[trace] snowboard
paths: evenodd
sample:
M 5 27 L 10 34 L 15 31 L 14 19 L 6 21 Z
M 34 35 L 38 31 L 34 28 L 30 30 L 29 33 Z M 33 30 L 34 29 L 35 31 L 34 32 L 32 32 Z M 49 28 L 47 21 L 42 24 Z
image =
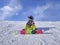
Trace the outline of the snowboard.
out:
M 31 34 L 43 34 L 43 31 L 41 30 L 35 30 L 31 31 Z M 24 34 L 25 36 L 26 32 L 25 30 L 24 30 L 20 30 L 20 34 Z

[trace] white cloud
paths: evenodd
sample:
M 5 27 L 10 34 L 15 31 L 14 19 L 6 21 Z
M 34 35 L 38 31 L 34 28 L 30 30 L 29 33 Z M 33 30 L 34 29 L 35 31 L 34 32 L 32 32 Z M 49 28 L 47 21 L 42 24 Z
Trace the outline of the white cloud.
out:
M 45 17 L 44 12 L 44 11 L 48 9 L 51 5 L 48 4 L 43 6 L 38 6 L 34 8 L 32 8 L 22 14 L 25 15 L 34 15 L 35 19 L 35 20 L 39 20 Z
M 13 0 L 15 1 L 12 0 L 11 1 L 8 5 L 1 8 L 0 9 L 0 20 L 3 20 L 8 17 L 12 16 L 17 13 L 17 12 L 22 10 L 22 7 L 20 3 L 19 5 L 16 1 L 18 0 Z
M 40 6 L 36 7 L 36 8 L 33 12 L 35 16 L 35 20 L 40 20 L 44 18 L 45 18 L 44 11 L 48 9 L 49 7 L 49 5 L 43 5 L 45 6 Z
M 8 6 L 4 6 L 4 7 L 0 9 L 1 13 L 0 12 L 1 17 L 0 15 L 0 20 L 4 20 L 6 17 L 10 15 L 10 14 L 13 10 L 14 9 Z

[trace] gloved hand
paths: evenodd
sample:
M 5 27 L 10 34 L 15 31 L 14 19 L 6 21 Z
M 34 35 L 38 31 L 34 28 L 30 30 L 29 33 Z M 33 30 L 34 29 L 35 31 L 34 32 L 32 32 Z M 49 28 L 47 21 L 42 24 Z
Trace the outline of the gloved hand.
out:
M 31 30 L 33 31 L 30 33 L 35 34 L 38 32 L 36 30 Z

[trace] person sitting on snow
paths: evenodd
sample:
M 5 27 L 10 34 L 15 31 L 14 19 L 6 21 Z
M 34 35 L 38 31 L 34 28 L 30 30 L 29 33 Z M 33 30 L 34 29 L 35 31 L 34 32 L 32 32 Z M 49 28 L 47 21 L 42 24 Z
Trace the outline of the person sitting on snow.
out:
M 35 24 L 33 20 L 34 19 L 33 16 L 28 16 L 28 20 L 29 19 L 27 23 L 26 24 L 24 29 L 26 30 L 26 34 L 32 34 L 30 33 L 34 34 L 37 32 L 35 31 L 36 27 Z

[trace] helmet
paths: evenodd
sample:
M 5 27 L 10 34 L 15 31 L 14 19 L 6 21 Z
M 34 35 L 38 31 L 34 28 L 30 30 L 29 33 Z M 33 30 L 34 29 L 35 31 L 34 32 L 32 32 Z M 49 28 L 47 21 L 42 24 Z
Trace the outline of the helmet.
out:
M 34 19 L 33 16 L 28 16 L 29 19 Z

